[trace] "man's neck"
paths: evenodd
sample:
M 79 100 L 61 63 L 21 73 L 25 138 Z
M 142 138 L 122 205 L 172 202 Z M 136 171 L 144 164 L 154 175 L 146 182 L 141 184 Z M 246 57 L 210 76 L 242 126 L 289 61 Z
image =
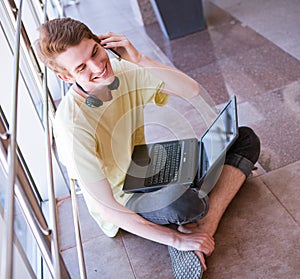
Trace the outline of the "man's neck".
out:
M 109 86 L 99 86 L 94 90 L 93 90 L 91 94 L 84 89 L 77 83 L 77 82 L 73 84 L 73 88 L 75 91 L 77 93 L 84 98 L 85 98 L 89 95 L 93 95 L 100 99 L 102 102 L 106 102 L 111 100 L 112 98 L 111 90 L 107 87 Z

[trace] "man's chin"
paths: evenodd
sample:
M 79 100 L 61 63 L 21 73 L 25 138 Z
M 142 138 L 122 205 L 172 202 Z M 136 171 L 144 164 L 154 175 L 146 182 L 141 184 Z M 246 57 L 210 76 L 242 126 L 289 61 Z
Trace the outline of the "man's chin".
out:
M 114 74 L 113 76 L 109 77 L 104 80 L 99 81 L 99 83 L 95 82 L 94 83 L 92 86 L 90 83 L 90 86 L 86 86 L 86 91 L 90 93 L 91 92 L 103 89 L 103 88 L 108 86 L 114 82 L 115 78 Z
M 115 79 L 115 76 L 114 75 L 110 77 L 105 80 L 105 82 L 107 86 L 113 83 Z

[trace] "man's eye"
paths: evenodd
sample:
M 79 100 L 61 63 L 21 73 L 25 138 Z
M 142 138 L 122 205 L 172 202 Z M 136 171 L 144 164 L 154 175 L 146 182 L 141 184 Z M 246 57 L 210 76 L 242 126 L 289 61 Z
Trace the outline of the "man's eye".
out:
M 86 66 L 81 66 L 83 67 L 79 68 L 78 72 L 80 72 L 84 71 L 85 67 Z
M 92 57 L 96 56 L 97 52 L 98 54 L 98 49 L 97 47 L 93 53 L 92 52 Z

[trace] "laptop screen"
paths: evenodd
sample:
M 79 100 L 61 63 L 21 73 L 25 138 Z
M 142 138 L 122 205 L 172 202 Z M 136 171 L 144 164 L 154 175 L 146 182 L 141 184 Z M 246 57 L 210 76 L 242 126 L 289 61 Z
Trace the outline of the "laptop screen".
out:
M 201 139 L 201 148 L 202 154 L 200 154 L 201 159 L 201 169 L 202 169 L 201 176 L 203 176 L 207 170 L 221 158 L 225 156 L 224 155 L 238 135 L 237 117 L 236 106 L 236 100 L 234 96 L 226 105 L 224 109 L 220 112 L 218 116 L 211 126 L 208 129 Z

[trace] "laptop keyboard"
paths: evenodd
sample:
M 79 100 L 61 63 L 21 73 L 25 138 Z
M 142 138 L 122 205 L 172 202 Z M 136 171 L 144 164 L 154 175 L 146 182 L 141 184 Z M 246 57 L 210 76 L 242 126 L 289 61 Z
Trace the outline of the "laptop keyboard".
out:
M 144 184 L 146 186 L 159 185 L 166 184 L 177 181 L 178 177 L 178 171 L 180 162 L 181 154 L 181 144 L 178 142 L 172 142 L 170 143 L 166 143 L 162 145 L 160 144 L 155 144 L 152 149 L 151 154 L 152 162 L 148 171 L 148 174 Z

